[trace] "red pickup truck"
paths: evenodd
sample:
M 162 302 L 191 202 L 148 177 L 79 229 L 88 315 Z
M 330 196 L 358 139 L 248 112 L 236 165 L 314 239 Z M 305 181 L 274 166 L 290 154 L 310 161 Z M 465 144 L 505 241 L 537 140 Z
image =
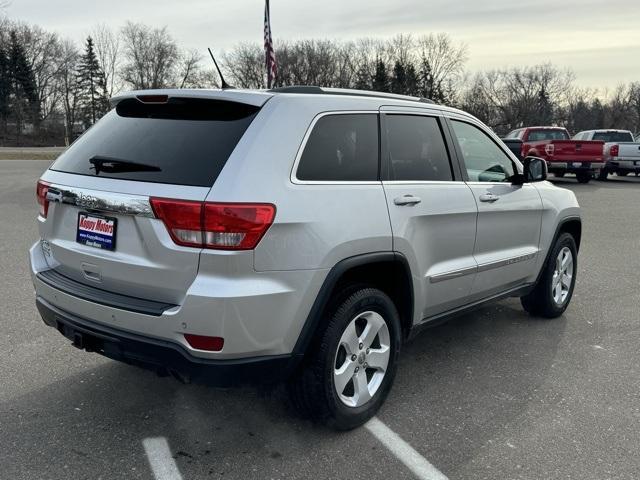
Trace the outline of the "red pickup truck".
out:
M 568 131 L 561 127 L 528 127 L 512 131 L 504 138 L 509 139 L 520 139 L 522 142 L 521 157 L 533 156 L 542 158 L 546 160 L 549 172 L 561 178 L 566 173 L 574 173 L 579 183 L 586 183 L 598 175 L 605 164 L 603 154 L 604 141 L 591 141 L 571 140 Z

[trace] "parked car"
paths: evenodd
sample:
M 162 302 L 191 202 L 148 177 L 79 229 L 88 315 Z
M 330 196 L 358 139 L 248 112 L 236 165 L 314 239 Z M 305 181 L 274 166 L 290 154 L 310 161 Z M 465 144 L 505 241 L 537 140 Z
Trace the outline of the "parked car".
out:
M 517 138 L 523 141 L 521 157 L 533 156 L 545 159 L 548 164 L 549 171 L 559 178 L 568 173 L 575 174 L 579 183 L 587 183 L 592 178 L 599 175 L 600 171 L 604 166 L 603 153 L 604 141 L 581 141 L 571 140 L 568 131 L 561 127 L 528 127 L 515 130 L 509 133 L 505 139 Z
M 640 172 L 640 142 L 634 140 L 632 132 L 625 130 L 600 129 L 580 132 L 573 137 L 576 140 L 601 140 L 605 142 L 603 149 L 604 153 L 605 167 L 600 171 L 599 180 L 607 180 L 608 174 L 615 173 L 619 176 L 625 176 L 631 173 L 637 176 Z
M 523 143 L 521 139 L 517 138 L 502 138 L 503 143 L 507 146 L 516 157 L 522 161 L 524 159 L 522 156 L 522 149 Z
M 182 379 L 218 385 L 286 381 L 295 403 L 307 416 L 340 429 L 355 428 L 375 414 L 392 386 L 402 342 L 422 328 L 496 299 L 516 296 L 530 314 L 551 318 L 561 315 L 570 303 L 575 283 L 581 234 L 580 210 L 574 193 L 546 182 L 546 162 L 528 157 L 522 165 L 486 126 L 465 112 L 401 96 L 307 87 L 264 91 L 212 90 L 165 90 L 122 93 L 113 99 L 114 108 L 61 155 L 37 182 L 39 239 L 29 251 L 37 306 L 44 322 L 72 341 L 76 347 Z

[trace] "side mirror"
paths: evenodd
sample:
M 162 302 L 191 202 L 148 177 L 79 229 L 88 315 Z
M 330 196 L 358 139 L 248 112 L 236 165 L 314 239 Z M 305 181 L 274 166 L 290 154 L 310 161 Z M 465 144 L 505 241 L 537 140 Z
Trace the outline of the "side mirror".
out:
M 526 157 L 523 163 L 524 167 L 523 170 L 524 182 L 526 183 L 543 181 L 547 179 L 548 170 L 547 169 L 547 164 L 545 160 L 537 157 Z

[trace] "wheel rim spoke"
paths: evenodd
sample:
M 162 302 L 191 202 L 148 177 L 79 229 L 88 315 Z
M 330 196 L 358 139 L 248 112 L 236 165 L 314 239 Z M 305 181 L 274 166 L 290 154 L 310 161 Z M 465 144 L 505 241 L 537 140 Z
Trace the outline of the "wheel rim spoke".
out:
M 358 354 L 359 340 L 356 330 L 356 326 L 355 322 L 351 322 L 343 334 L 341 339 L 341 343 L 345 348 L 348 355 Z
M 368 382 L 365 370 L 364 369 L 360 369 L 353 378 L 354 385 L 355 399 L 356 405 L 361 405 L 365 403 L 371 399 L 371 394 L 369 390 Z
M 385 346 L 379 349 L 372 349 L 367 356 L 368 367 L 375 369 L 382 372 L 386 372 L 387 367 L 389 358 L 389 346 Z
M 360 336 L 360 340 L 364 345 L 365 348 L 369 348 L 380 331 L 381 328 L 386 325 L 384 321 L 380 315 L 375 312 L 366 312 L 368 313 L 362 316 L 367 319 L 367 324 L 365 328 Z
M 353 377 L 355 368 L 356 366 L 356 362 L 354 362 L 349 359 L 347 359 L 343 365 L 339 369 L 335 369 L 334 376 L 334 382 L 336 390 L 339 394 L 343 394 L 345 388 L 349 382 Z

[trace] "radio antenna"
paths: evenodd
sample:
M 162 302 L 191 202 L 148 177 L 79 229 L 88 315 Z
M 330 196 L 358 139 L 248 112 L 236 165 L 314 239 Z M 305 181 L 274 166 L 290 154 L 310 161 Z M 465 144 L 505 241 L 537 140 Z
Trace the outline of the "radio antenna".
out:
M 208 51 L 213 61 L 220 78 L 221 82 L 221 89 L 233 89 L 236 88 L 232 86 L 228 84 L 227 84 L 218 65 L 212 52 L 210 48 L 208 48 Z

